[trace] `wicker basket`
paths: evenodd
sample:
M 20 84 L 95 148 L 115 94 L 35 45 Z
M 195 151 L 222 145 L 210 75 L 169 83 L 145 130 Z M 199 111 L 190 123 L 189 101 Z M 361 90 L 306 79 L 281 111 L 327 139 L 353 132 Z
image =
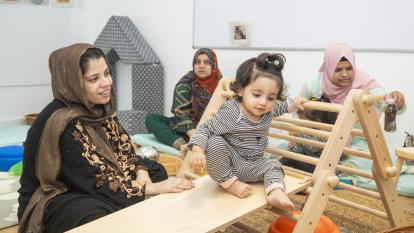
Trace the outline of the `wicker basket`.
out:
M 160 153 L 160 157 L 159 161 L 165 168 L 167 172 L 168 176 L 175 176 L 177 171 L 180 166 L 182 162 L 182 159 L 177 156 L 167 154 L 163 153 Z
M 411 232 L 410 233 L 414 232 L 414 225 L 410 225 L 412 226 L 407 226 L 395 228 L 381 232 L 382 233 L 407 233 Z
M 38 115 L 38 113 L 33 113 L 25 115 L 25 120 L 27 124 L 32 125 L 36 119 Z

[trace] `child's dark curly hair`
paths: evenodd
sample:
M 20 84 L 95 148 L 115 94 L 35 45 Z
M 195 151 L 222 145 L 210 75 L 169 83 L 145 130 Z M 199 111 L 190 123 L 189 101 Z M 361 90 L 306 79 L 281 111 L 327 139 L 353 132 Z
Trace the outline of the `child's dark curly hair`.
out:
M 304 110 L 303 113 L 305 117 L 307 119 L 319 122 L 331 124 L 335 124 L 338 115 L 339 114 L 334 112 L 330 112 L 315 110 Z M 330 100 L 323 94 L 319 99 L 315 97 L 308 98 L 311 99 L 309 100 L 316 101 L 330 103 Z
M 236 76 L 236 80 L 230 85 L 230 89 L 236 93 L 240 90 L 244 88 L 254 81 L 259 77 L 267 77 L 276 80 L 277 83 L 280 89 L 277 95 L 277 100 L 285 100 L 287 96 L 284 96 L 285 88 L 282 72 L 286 59 L 284 55 L 276 53 L 272 54 L 266 53 L 261 53 L 258 57 L 249 59 L 240 65 L 237 70 Z

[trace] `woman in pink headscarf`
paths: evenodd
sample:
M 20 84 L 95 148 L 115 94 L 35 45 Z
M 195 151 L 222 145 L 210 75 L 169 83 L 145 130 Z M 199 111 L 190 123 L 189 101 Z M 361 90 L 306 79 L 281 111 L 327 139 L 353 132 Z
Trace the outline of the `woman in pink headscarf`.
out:
M 303 87 L 301 95 L 306 98 L 314 98 L 319 99 L 323 96 L 333 103 L 343 104 L 347 96 L 351 89 L 361 89 L 368 90 L 373 96 L 380 96 L 383 101 L 388 96 L 395 98 L 394 99 L 398 110 L 396 114 L 400 114 L 406 110 L 404 95 L 401 92 L 395 91 L 388 93 L 376 80 L 357 68 L 355 65 L 355 57 L 352 49 L 347 45 L 343 43 L 335 43 L 325 48 L 324 61 L 319 70 L 318 75 L 308 80 Z M 371 171 L 371 161 L 367 161 L 366 159 L 350 155 L 341 163 L 347 166 L 356 167 L 367 171 Z M 354 149 L 368 151 L 368 146 L 364 137 L 353 137 L 350 143 L 350 147 Z M 354 177 L 351 179 L 357 179 L 357 186 L 368 187 L 376 186 L 374 182 L 361 177 Z M 381 114 L 382 103 L 376 101 L 378 116 Z M 354 127 L 360 127 L 359 125 Z
M 343 103 L 347 95 L 351 89 L 361 89 L 368 90 L 373 96 L 381 96 L 385 99 L 386 96 L 392 96 L 394 99 L 397 107 L 400 111 L 404 109 L 405 103 L 404 96 L 400 91 L 395 91 L 388 93 L 380 86 L 376 80 L 355 67 L 355 56 L 352 49 L 347 45 L 343 43 L 333 43 L 325 49 L 324 61 L 319 70 L 319 74 L 306 82 L 302 90 L 302 96 L 306 98 L 314 97 L 318 99 L 324 94 L 331 102 L 341 104 Z

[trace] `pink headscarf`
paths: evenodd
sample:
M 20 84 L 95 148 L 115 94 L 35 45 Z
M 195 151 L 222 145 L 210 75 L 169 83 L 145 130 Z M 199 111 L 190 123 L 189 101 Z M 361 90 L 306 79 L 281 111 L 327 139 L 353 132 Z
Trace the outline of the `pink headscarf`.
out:
M 322 90 L 325 95 L 329 98 L 331 102 L 340 104 L 344 102 L 347 95 L 351 89 L 361 89 L 368 90 L 377 87 L 381 87 L 375 79 L 374 79 L 355 67 L 355 57 L 353 52 L 351 48 L 347 45 L 343 43 L 334 43 L 329 46 L 325 49 L 324 62 L 318 71 L 323 73 Z M 343 87 L 339 87 L 335 85 L 330 81 L 335 71 L 337 65 L 342 58 L 345 57 L 351 64 L 354 70 L 355 76 L 351 86 Z

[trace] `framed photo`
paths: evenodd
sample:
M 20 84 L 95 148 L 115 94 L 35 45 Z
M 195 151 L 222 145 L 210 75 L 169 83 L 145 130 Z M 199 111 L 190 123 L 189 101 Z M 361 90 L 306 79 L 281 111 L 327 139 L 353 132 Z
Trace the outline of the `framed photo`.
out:
M 71 8 L 75 7 L 75 0 L 51 0 L 51 6 L 54 7 L 58 7 Z
M 250 45 L 251 35 L 250 31 L 251 29 L 249 23 L 244 21 L 231 21 L 229 24 L 229 28 L 230 42 L 232 46 L 245 47 L 249 47 Z

